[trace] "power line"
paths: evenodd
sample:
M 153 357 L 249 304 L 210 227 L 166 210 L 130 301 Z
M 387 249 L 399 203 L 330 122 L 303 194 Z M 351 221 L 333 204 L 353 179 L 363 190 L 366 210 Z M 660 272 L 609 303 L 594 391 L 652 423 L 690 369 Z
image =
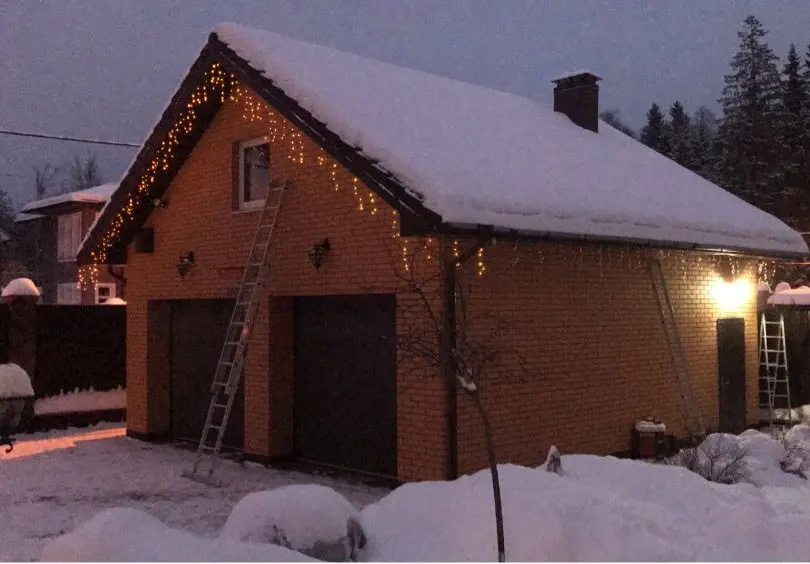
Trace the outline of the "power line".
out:
M 16 178 L 24 179 L 29 180 L 33 180 L 33 177 L 8 173 L 0 172 L 0 176 Z
M 0 134 L 23 137 L 77 142 L 83 143 L 136 148 L 141 146 L 139 144 L 123 142 L 99 140 L 66 136 L 53 135 L 36 133 L 25 132 L 0 129 Z

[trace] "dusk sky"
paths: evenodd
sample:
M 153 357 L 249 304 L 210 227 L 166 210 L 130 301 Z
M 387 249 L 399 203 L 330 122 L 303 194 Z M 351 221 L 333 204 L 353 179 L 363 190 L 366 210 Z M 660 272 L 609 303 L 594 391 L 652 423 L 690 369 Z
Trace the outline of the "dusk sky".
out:
M 94 0 L 61 1 L 0 0 L 0 128 L 140 143 L 144 139 L 212 29 L 218 22 L 235 21 L 378 59 L 526 96 L 550 106 L 553 75 L 585 67 L 602 77 L 600 108 L 617 107 L 625 120 L 638 129 L 652 101 L 668 106 L 678 98 L 691 113 L 700 103 L 716 109 L 728 65 L 739 44 L 736 33 L 746 14 L 753 13 L 765 24 L 769 44 L 783 60 L 791 41 L 804 53 L 810 43 L 810 0 L 734 0 L 714 1 L 640 0 L 502 1 L 428 0 L 367 1 L 349 0 L 222 0 L 218 1 Z M 0 136 L 0 184 L 20 205 L 33 197 L 33 165 L 63 164 L 75 154 L 97 153 L 106 180 L 118 181 L 135 150 Z

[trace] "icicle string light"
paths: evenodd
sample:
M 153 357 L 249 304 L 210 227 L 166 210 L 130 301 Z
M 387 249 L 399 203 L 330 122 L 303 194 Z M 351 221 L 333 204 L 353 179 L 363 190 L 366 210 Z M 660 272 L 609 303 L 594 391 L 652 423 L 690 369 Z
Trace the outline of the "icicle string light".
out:
M 266 138 L 276 151 L 280 151 L 292 163 L 303 165 L 307 162 L 304 135 L 265 102 L 235 80 L 234 76 L 226 72 L 215 62 L 205 73 L 202 81 L 192 92 L 186 105 L 158 147 L 149 165 L 138 180 L 135 189 L 112 219 L 109 227 L 91 254 L 91 264 L 80 267 L 77 281 L 81 288 L 92 287 L 98 283 L 99 265 L 107 261 L 108 253 L 119 239 L 126 224 L 134 219 L 140 207 L 157 196 L 151 191 L 161 175 L 169 171 L 177 157 L 176 150 L 181 141 L 181 136 L 191 134 L 200 118 L 199 109 L 212 98 L 237 104 L 243 119 L 251 123 L 263 123 L 266 127 Z M 634 267 L 638 269 L 645 268 L 648 258 L 658 258 L 684 282 L 688 281 L 690 269 L 697 265 L 699 270 L 719 267 L 720 255 L 689 256 L 686 251 L 630 247 L 610 247 L 596 245 L 591 247 L 578 246 L 567 251 L 578 271 L 584 268 L 587 261 L 595 260 L 600 276 L 604 276 L 605 268 L 612 271 L 617 263 L 620 268 Z M 354 199 L 356 210 L 376 216 L 380 213 L 379 198 L 374 192 L 365 188 L 357 177 L 351 177 L 351 195 Z M 327 171 L 326 181 L 334 191 L 342 191 L 340 165 L 319 146 L 313 160 L 318 168 Z M 392 238 L 399 241 L 405 269 L 409 268 L 411 252 L 418 247 L 399 235 L 400 219 L 397 211 L 393 209 L 391 220 Z M 774 261 L 761 260 L 756 263 L 756 281 L 770 283 L 774 278 L 777 266 Z M 736 278 L 752 260 L 734 257 L 723 257 L 730 265 L 730 273 Z M 433 240 L 428 237 L 421 246 L 427 261 L 438 260 L 438 253 L 432 249 Z M 476 250 L 476 272 L 482 277 L 486 271 L 483 247 Z M 459 240 L 452 240 L 452 251 L 456 266 L 460 266 Z M 544 252 L 540 249 L 537 254 L 536 267 L 542 270 L 546 261 Z
M 185 107 L 158 147 L 149 165 L 136 183 L 136 188 L 110 222 L 110 226 L 102 236 L 98 245 L 91 253 L 91 263 L 80 268 L 78 278 L 79 286 L 83 288 L 97 286 L 99 266 L 107 261 L 109 252 L 118 241 L 126 224 L 133 220 L 144 201 L 150 202 L 155 195 L 151 190 L 161 174 L 168 171 L 176 158 L 175 148 L 181 143 L 181 136 L 192 133 L 199 118 L 199 108 L 208 102 L 209 98 L 218 98 L 221 103 L 228 101 L 237 104 L 243 119 L 251 123 L 263 123 L 267 126 L 266 140 L 277 150 L 282 149 L 288 160 L 302 166 L 306 161 L 304 135 L 248 89 L 238 84 L 233 75 L 226 73 L 218 63 L 214 63 L 206 72 L 202 81 L 191 94 Z M 358 210 L 376 216 L 380 214 L 379 199 L 374 192 L 362 187 L 358 178 L 352 177 L 352 193 Z M 319 147 L 315 161 L 319 168 L 328 169 L 330 186 L 336 191 L 342 190 L 339 164 L 330 157 Z M 408 262 L 408 240 L 399 236 L 399 214 L 393 209 L 392 225 L 393 239 L 399 239 L 406 266 Z M 436 253 L 428 253 L 432 258 Z

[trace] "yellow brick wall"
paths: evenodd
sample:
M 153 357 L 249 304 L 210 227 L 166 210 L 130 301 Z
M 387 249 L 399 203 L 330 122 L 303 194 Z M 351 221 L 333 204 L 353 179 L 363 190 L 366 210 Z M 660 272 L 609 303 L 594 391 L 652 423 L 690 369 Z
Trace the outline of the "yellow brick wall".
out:
M 639 250 L 547 243 L 513 245 L 508 243 L 489 247 L 484 251 L 485 276 L 477 276 L 475 260 L 463 267 L 472 342 L 487 341 L 498 353 L 498 363 L 486 381 L 483 395 L 490 414 L 500 460 L 536 465 L 543 461 L 551 444 L 563 452 L 608 453 L 629 451 L 633 422 L 650 415 L 663 419 L 672 433 L 685 435 L 679 391 L 644 259 Z M 742 303 L 717 305 L 712 286 L 721 282 L 713 257 L 670 252 L 662 260 L 694 387 L 706 424 L 716 429 L 718 422 L 718 384 L 716 320 L 721 317 L 743 317 L 745 322 L 748 423 L 756 422 L 757 334 L 755 282 L 755 264 L 738 261 L 747 295 Z M 481 424 L 471 401 L 461 396 L 459 403 L 460 471 L 469 472 L 486 464 Z
M 484 338 L 497 326 L 502 328 L 495 343 L 502 353 L 484 388 L 501 459 L 526 464 L 539 464 L 552 443 L 566 452 L 603 453 L 628 450 L 633 420 L 650 414 L 663 418 L 674 432 L 682 433 L 678 393 L 647 276 L 633 250 L 596 253 L 596 248 L 547 243 L 513 245 L 500 243 L 485 250 L 486 276 L 476 276 L 474 259 L 462 269 L 471 315 L 470 332 Z M 402 247 L 395 235 L 393 210 L 377 198 L 372 205 L 368 190 L 340 166 L 336 166 L 304 135 L 272 145 L 273 176 L 291 180 L 271 246 L 269 296 L 258 314 L 245 367 L 245 452 L 270 457 L 288 455 L 292 448 L 292 296 L 397 292 L 397 321 L 399 333 L 423 312 L 415 295 L 401 291 Z M 267 134 L 267 125 L 247 119 L 238 103 L 226 102 L 165 194 L 169 207 L 158 209 L 147 224 L 155 229 L 155 253 L 142 255 L 129 248 L 127 303 L 128 428 L 139 433 L 166 433 L 169 429 L 168 307 L 163 300 L 215 298 L 233 294 L 248 252 L 258 214 L 234 211 L 234 144 Z M 397 371 L 398 438 L 398 477 L 402 480 L 443 478 L 447 471 L 447 395 L 435 373 L 400 352 Z M 715 322 L 719 314 L 708 289 L 716 277 L 713 264 L 692 254 L 685 260 L 673 258 L 665 263 L 696 389 L 709 423 L 717 423 L 717 364 Z M 459 398 L 459 468 L 465 473 L 485 464 L 480 423 L 466 398 Z M 750 416 L 755 408 L 756 323 L 753 296 L 736 312 L 745 317 L 749 377 L 748 404 Z M 328 236 L 332 249 L 326 262 L 317 273 L 308 260 L 310 246 Z M 183 280 L 176 274 L 175 264 L 181 254 L 194 249 L 197 263 Z M 421 266 L 429 274 L 435 267 L 435 257 Z M 304 152 L 303 164 L 289 158 Z
M 292 316 L 290 296 L 395 292 L 399 284 L 392 265 L 401 255 L 401 247 L 393 236 L 394 210 L 376 198 L 372 206 L 368 190 L 341 167 L 335 167 L 312 141 L 300 136 L 305 159 L 303 164 L 290 160 L 289 143 L 277 142 L 271 148 L 271 166 L 274 176 L 291 180 L 273 236 L 268 302 L 279 314 L 271 321 L 266 304 L 258 312 L 245 366 L 245 449 L 248 453 L 270 457 L 289 454 L 292 443 L 292 366 L 282 348 L 291 346 Z M 128 333 L 127 344 L 128 395 L 128 427 L 135 432 L 147 434 L 168 432 L 168 373 L 159 367 L 169 361 L 159 339 L 147 338 L 160 330 L 148 324 L 147 301 L 222 297 L 235 290 L 249 250 L 259 212 L 234 212 L 233 197 L 235 143 L 266 135 L 269 127 L 261 122 L 249 122 L 237 102 L 226 102 L 164 195 L 169 207 L 157 209 L 147 224 L 155 229 L 155 253 L 139 254 L 130 246 L 127 270 Z M 445 475 L 447 443 L 444 399 L 435 378 L 425 377 L 424 371 L 410 370 L 398 375 L 399 423 L 399 478 L 439 478 Z M 307 255 L 313 244 L 328 237 L 332 248 L 324 265 L 316 272 Z M 181 254 L 194 249 L 196 264 L 182 280 L 174 267 Z M 152 312 L 156 324 L 166 323 L 165 314 Z M 358 195 L 363 197 L 364 208 L 361 212 Z

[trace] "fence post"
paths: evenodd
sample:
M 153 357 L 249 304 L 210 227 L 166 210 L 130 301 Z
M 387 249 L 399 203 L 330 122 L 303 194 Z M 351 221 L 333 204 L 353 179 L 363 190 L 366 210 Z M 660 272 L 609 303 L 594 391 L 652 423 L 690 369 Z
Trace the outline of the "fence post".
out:
M 7 296 L 3 298 L 9 306 L 9 348 L 8 355 L 9 363 L 17 364 L 27 372 L 32 381 L 36 392 L 35 372 L 36 364 L 36 350 L 37 328 L 36 318 L 37 296 L 19 295 L 21 296 Z

